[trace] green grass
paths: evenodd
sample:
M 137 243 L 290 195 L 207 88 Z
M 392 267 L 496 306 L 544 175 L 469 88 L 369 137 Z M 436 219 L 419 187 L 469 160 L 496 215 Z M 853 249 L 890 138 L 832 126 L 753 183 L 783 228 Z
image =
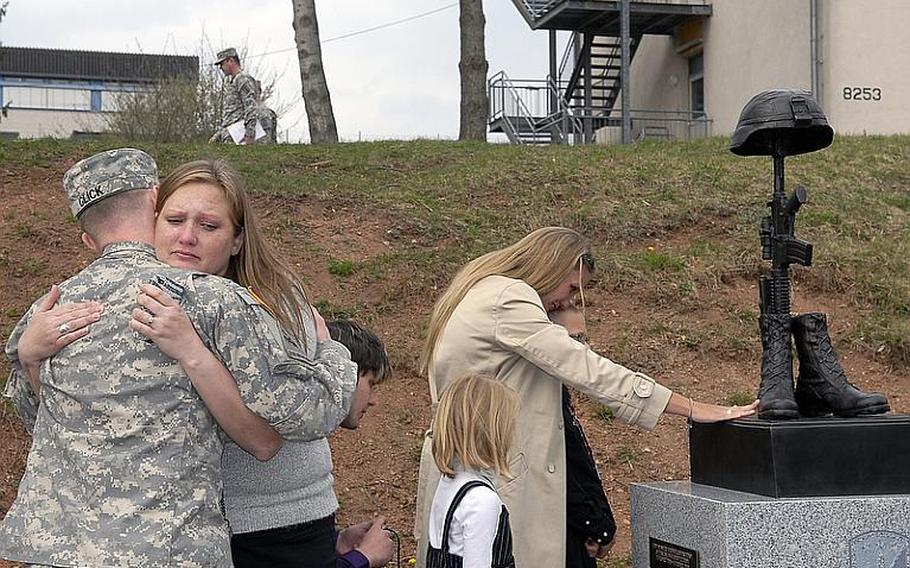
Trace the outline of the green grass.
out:
M 330 274 L 341 277 L 347 277 L 354 273 L 357 267 L 353 261 L 336 259 L 331 259 L 328 263 L 328 270 Z
M 28 258 L 20 265 L 15 267 L 13 271 L 13 277 L 32 277 L 39 276 L 45 273 L 48 268 L 48 264 L 46 261 L 39 259 Z
M 26 222 L 18 222 L 14 228 L 13 233 L 16 239 L 22 240 L 32 239 L 35 235 L 30 225 Z
M 746 406 L 753 403 L 756 398 L 756 394 L 751 392 L 741 391 L 737 391 L 729 394 L 726 400 L 729 405 Z
M 408 454 L 410 458 L 414 463 L 419 464 L 421 459 L 424 442 L 424 435 L 417 435 L 419 436 L 414 436 L 408 449 Z
M 11 319 L 20 317 L 24 313 L 24 309 L 14 306 L 10 306 L 5 308 L 4 308 L 2 313 L 6 317 Z
M 598 568 L 630 568 L 632 565 L 632 560 L 630 555 L 615 556 L 611 554 L 607 559 L 599 560 L 597 562 Z
M 343 307 L 333 304 L 327 300 L 317 300 L 313 305 L 325 320 L 342 319 L 347 319 L 356 317 L 356 310 L 348 307 Z
M 630 445 L 626 444 L 621 444 L 616 452 L 615 457 L 618 462 L 627 464 L 631 468 L 633 463 L 638 457 L 638 453 L 637 449 Z
M 203 157 L 226 158 L 239 168 L 254 194 L 293 199 L 306 197 L 341 204 L 390 221 L 389 252 L 357 263 L 339 259 L 329 266 L 331 273 L 346 280 L 388 281 L 398 292 L 436 297 L 463 261 L 507 244 L 538 226 L 556 224 L 574 227 L 592 239 L 603 285 L 619 293 L 636 294 L 683 317 L 711 299 L 712 291 L 744 280 L 752 282 L 767 265 L 760 260 L 757 229 L 771 191 L 771 159 L 734 157 L 727 149 L 728 140 L 718 138 L 687 143 L 653 142 L 622 147 L 532 147 L 429 141 L 235 147 L 216 145 L 137 144 L 157 158 L 162 175 L 183 161 Z M 798 277 L 803 293 L 824 293 L 854 307 L 863 318 L 847 338 L 856 348 L 880 351 L 896 364 L 910 364 L 910 210 L 910 136 L 888 137 L 838 137 L 831 149 L 787 159 L 787 186 L 806 185 L 810 198 L 797 217 L 797 236 L 815 244 L 813 267 L 799 269 Z M 0 141 L 0 165 L 20 172 L 24 168 L 58 169 L 61 163 L 126 143 L 108 140 L 76 141 Z M 734 352 L 751 347 L 757 337 L 754 321 L 732 312 L 714 335 L 699 330 L 677 329 L 671 333 L 683 347 Z M 272 225 L 277 236 L 288 237 L 303 231 L 293 218 Z M 31 228 L 7 224 L 12 238 L 29 238 Z
M 613 410 L 609 407 L 605 405 L 599 405 L 595 412 L 595 416 L 599 419 L 606 422 L 611 422 L 614 418 L 614 414 Z

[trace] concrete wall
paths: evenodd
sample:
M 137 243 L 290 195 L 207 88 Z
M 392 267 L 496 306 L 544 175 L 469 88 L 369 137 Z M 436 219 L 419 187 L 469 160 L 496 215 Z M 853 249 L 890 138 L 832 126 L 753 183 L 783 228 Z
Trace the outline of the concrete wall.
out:
M 654 36 L 645 35 L 635 55 L 631 70 L 631 79 L 632 108 L 637 109 L 689 110 L 688 76 L 687 60 L 676 53 L 674 39 L 669 36 Z
M 713 119 L 713 134 L 727 135 L 733 132 L 743 106 L 758 91 L 773 88 L 811 88 L 810 38 L 810 0 L 713 0 L 714 15 L 706 19 L 704 31 L 705 102 L 707 114 Z
M 769 88 L 792 87 L 810 89 L 811 83 L 809 0 L 713 0 L 713 17 L 704 19 L 701 29 L 702 45 L 692 46 L 691 37 L 645 36 L 634 58 L 632 68 L 632 109 L 687 110 L 691 108 L 687 58 L 701 51 L 704 58 L 704 91 L 706 115 L 711 122 L 709 135 L 730 135 L 734 130 L 742 107 L 757 92 Z M 617 138 L 603 133 L 602 140 Z M 681 137 L 678 131 L 674 137 Z
M 49 110 L 22 109 L 10 108 L 7 116 L 0 123 L 0 133 L 18 132 L 19 138 L 33 138 L 44 137 L 67 138 L 71 136 L 73 131 L 86 132 L 100 132 L 105 131 L 104 114 L 91 112 L 80 112 Z
M 863 1 L 823 0 L 821 12 L 822 20 L 822 105 L 836 131 L 847 134 L 890 134 L 910 132 L 910 16 L 910 3 L 906 0 L 871 0 Z M 849 89 L 846 98 L 844 89 Z

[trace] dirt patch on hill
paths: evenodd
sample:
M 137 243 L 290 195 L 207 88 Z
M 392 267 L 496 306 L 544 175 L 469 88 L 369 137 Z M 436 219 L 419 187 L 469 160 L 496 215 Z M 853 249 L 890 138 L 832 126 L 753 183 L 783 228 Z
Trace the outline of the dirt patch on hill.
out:
M 341 523 L 350 523 L 381 513 L 402 536 L 403 556 L 413 555 L 412 529 L 420 440 L 430 420 L 426 381 L 417 375 L 417 361 L 423 328 L 438 292 L 422 278 L 434 278 L 444 286 L 449 275 L 423 275 L 401 271 L 384 272 L 379 280 L 355 269 L 388 254 L 404 251 L 434 251 L 439 246 L 407 220 L 343 199 L 333 200 L 306 196 L 257 196 L 254 205 L 283 254 L 306 275 L 313 298 L 335 306 L 354 306 L 358 318 L 364 320 L 384 337 L 395 365 L 395 377 L 379 388 L 380 405 L 371 411 L 357 432 L 340 432 L 332 437 Z M 731 283 L 700 291 L 698 301 L 674 305 L 656 303 L 648 285 L 616 291 L 601 283 L 588 293 L 589 334 L 594 348 L 616 360 L 648 372 L 676 391 L 700 400 L 722 402 L 734 395 L 756 391 L 760 348 L 754 331 L 756 291 L 750 279 L 734 279 Z M 73 160 L 63 160 L 46 168 L 0 168 L 0 279 L 3 283 L 0 329 L 5 337 L 31 301 L 57 282 L 81 269 L 92 257 L 79 243 L 78 228 L 69 217 L 60 187 L 61 175 Z M 684 479 L 689 475 L 685 422 L 665 417 L 652 433 L 612 422 L 597 404 L 580 396 L 577 406 L 621 528 L 613 556 L 622 559 L 630 550 L 628 489 L 631 482 Z M 888 368 L 874 353 L 844 351 L 844 366 L 857 384 L 889 394 L 895 412 L 910 411 L 910 376 L 907 369 Z M 0 515 L 12 503 L 24 466 L 30 439 L 8 410 L 0 418 Z M 800 308 L 820 308 L 831 313 L 831 328 L 835 339 L 857 321 L 854 308 L 833 298 L 808 298 L 797 288 L 793 304 Z M 672 237 L 673 247 L 697 236 L 688 231 Z M 742 322 L 730 322 L 730 310 L 741 310 Z M 344 261 L 355 263 L 350 272 L 337 263 Z

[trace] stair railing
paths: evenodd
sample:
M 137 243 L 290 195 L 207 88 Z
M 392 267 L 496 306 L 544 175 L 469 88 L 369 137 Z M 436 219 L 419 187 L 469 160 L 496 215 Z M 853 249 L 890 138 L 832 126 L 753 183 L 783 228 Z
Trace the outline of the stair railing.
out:
M 528 12 L 536 19 L 538 19 L 544 15 L 557 4 L 558 4 L 566 0 L 521 0 Z
M 558 137 L 559 142 L 569 144 L 578 142 L 583 134 L 583 124 L 574 113 L 572 107 L 562 96 L 563 82 L 548 76 L 547 85 L 549 96 L 557 101 L 557 108 L 552 110 L 544 119 L 537 124 L 538 128 L 552 133 Z
M 492 122 L 498 119 L 502 120 L 510 140 L 517 143 L 524 143 L 523 136 L 532 137 L 539 133 L 535 117 L 525 102 L 517 87 L 504 71 L 500 71 L 489 79 L 490 121 Z M 540 87 L 522 86 L 521 90 L 528 90 Z

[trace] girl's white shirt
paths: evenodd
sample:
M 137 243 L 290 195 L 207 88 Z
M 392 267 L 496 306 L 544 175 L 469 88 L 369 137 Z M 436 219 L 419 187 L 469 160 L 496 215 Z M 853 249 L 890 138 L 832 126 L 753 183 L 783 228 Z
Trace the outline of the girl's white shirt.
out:
M 449 552 L 464 558 L 463 568 L 490 568 L 492 563 L 493 545 L 503 504 L 497 493 L 493 490 L 485 487 L 476 487 L 468 491 L 455 511 L 449 534 Z M 456 474 L 454 478 L 442 476 L 436 490 L 431 507 L 429 523 L 429 540 L 432 547 L 440 550 L 446 514 L 458 490 L 469 481 L 480 480 L 492 487 L 494 485 L 492 472 L 467 470 L 459 463 L 454 463 Z

